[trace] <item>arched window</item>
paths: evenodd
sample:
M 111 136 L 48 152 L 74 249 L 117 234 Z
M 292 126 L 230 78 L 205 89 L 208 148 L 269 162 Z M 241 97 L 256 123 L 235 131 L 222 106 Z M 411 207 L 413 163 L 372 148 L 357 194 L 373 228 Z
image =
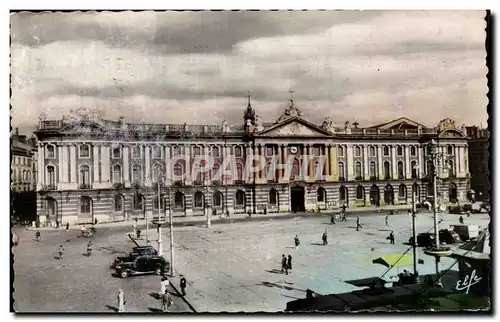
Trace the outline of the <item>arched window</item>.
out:
M 370 176 L 373 181 L 376 178 L 377 174 L 376 163 L 373 161 L 371 161 L 370 164 Z
M 216 181 L 221 180 L 221 176 L 222 176 L 220 169 L 220 165 L 217 163 L 215 163 L 212 168 L 212 174 L 211 172 L 212 180 Z
M 451 160 L 449 161 L 448 162 L 448 169 L 449 177 L 455 177 L 454 164 L 452 160 Z
M 216 207 L 222 207 L 223 200 L 223 196 L 221 192 L 217 191 L 213 193 L 213 206 Z
M 47 207 L 46 210 L 46 214 L 49 216 L 56 216 L 57 214 L 58 207 L 57 206 L 57 201 L 54 199 L 50 197 L 47 197 L 46 202 Z
M 361 155 L 361 147 L 357 146 L 355 146 L 354 149 L 354 154 L 356 157 L 360 157 Z
M 183 193 L 179 191 L 175 193 L 174 198 L 174 208 L 177 210 L 184 210 L 185 206 L 185 198 Z
M 411 156 L 415 156 L 417 155 L 417 151 L 415 146 L 411 146 L 410 149 L 410 154 Z
M 83 185 L 89 185 L 90 183 L 90 167 L 87 165 L 84 165 L 80 166 L 80 184 Z
M 80 214 L 91 214 L 92 210 L 92 201 L 90 197 L 86 196 L 82 196 L 80 199 Z
M 385 161 L 384 164 L 384 179 L 389 180 L 387 179 L 391 179 L 391 166 L 389 161 Z
M 356 190 L 356 199 L 359 200 L 364 200 L 365 198 L 365 190 L 363 186 L 359 185 Z
M 246 204 L 246 196 L 244 192 L 245 191 L 239 190 L 236 191 L 235 200 L 235 204 L 238 206 L 245 206 Z
M 237 175 L 237 180 L 242 181 L 243 181 L 243 165 L 241 163 L 237 163 L 236 165 Z
M 344 150 L 343 146 L 339 146 L 338 145 L 337 150 L 338 157 L 344 157 Z
M 132 166 L 132 181 L 137 184 L 142 182 L 142 167 L 139 165 L 136 164 Z
M 138 210 L 144 210 L 144 198 L 141 194 L 137 193 L 133 195 L 133 210 L 137 211 Z
M 418 178 L 418 172 L 417 163 L 416 161 L 412 161 L 411 163 L 412 179 L 414 179 Z
M 403 179 L 404 177 L 404 166 L 403 161 L 398 161 L 397 165 L 398 177 L 399 179 Z
M 397 146 L 397 155 L 399 156 L 403 156 L 403 147 L 401 146 Z
M 457 186 L 455 183 L 450 183 L 449 186 L 449 200 L 451 203 L 455 203 L 458 201 L 458 197 Z
M 339 200 L 340 204 L 346 204 L 348 201 L 348 191 L 346 187 L 342 186 L 339 189 Z
M 121 166 L 117 164 L 113 166 L 112 171 L 112 177 L 113 183 L 121 183 L 122 174 L 121 167 Z
M 299 177 L 300 173 L 300 164 L 298 159 L 294 158 L 292 165 L 292 167 L 291 180 L 295 180 Z
M 234 153 L 235 157 L 242 157 L 242 148 L 239 146 L 235 146 L 234 149 Z
M 450 145 L 448 145 L 447 148 L 447 155 L 449 156 L 453 155 L 453 147 Z
M 339 162 L 338 164 L 339 176 L 339 180 L 343 181 L 344 179 L 345 181 L 345 171 L 344 164 L 343 162 Z
M 387 185 L 385 188 L 384 193 L 384 201 L 386 205 L 393 205 L 394 203 L 394 191 L 392 186 L 391 185 Z
M 317 202 L 326 202 L 326 190 L 324 188 L 320 187 L 319 187 L 317 191 Z
M 164 210 L 165 208 L 165 199 L 160 196 L 160 198 L 157 196 L 155 196 L 153 202 L 153 208 L 156 210 L 158 210 L 158 203 L 160 203 L 160 210 Z
M 374 146 L 370 146 L 369 149 L 369 154 L 371 157 L 375 157 L 376 155 L 376 150 Z
M 362 178 L 362 167 L 361 162 L 357 161 L 355 164 L 355 179 L 357 180 L 361 180 Z
M 174 177 L 174 181 L 177 180 L 183 180 L 184 178 L 184 167 L 182 161 L 177 161 L 174 165 L 173 169 Z
M 406 192 L 407 190 L 405 185 L 404 184 L 400 184 L 398 190 L 398 197 L 401 199 L 406 198 Z
M 278 205 L 278 197 L 279 199 L 278 193 L 275 189 L 271 189 L 269 193 L 269 204 L 272 205 Z
M 163 175 L 163 168 L 161 164 L 155 164 L 153 170 L 153 182 L 158 182 L 161 178 Z
M 377 185 L 373 184 L 371 188 L 370 189 L 370 201 L 372 205 L 379 206 L 380 204 L 380 190 Z
M 202 192 L 198 191 L 194 193 L 194 208 L 204 208 L 204 195 Z
M 388 146 L 383 146 L 383 155 L 386 156 L 390 156 L 390 151 Z
M 114 211 L 117 212 L 122 212 L 124 210 L 123 205 L 123 196 L 119 195 L 115 195 L 114 198 Z
M 28 181 L 31 181 L 31 171 L 27 170 L 26 173 L 26 179 L 24 180 Z

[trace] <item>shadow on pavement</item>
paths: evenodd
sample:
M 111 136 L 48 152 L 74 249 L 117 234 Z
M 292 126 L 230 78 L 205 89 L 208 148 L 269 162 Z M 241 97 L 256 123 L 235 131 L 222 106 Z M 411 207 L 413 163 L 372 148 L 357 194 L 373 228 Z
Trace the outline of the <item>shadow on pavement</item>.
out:
M 148 309 L 150 312 L 157 313 L 162 313 L 164 312 L 160 309 L 156 308 L 148 307 Z
M 285 297 L 298 300 L 302 298 L 287 295 L 283 294 L 280 294 L 284 297 Z
M 275 269 L 271 269 L 273 270 L 266 270 L 266 272 L 277 274 L 283 274 L 281 270 Z
M 321 243 L 311 243 L 311 245 L 318 246 L 323 246 L 323 244 Z
M 294 290 L 303 292 L 307 292 L 304 290 L 300 289 L 289 286 L 286 286 L 274 283 L 268 282 L 261 282 L 262 285 L 269 287 L 276 287 L 282 289 L 288 290 L 290 291 Z
M 104 306 L 110 310 L 115 311 L 113 312 L 118 312 L 118 308 L 114 307 L 115 306 L 106 305 Z
M 159 293 L 154 292 L 150 292 L 149 295 L 150 296 L 157 300 L 160 300 L 160 296 Z
M 98 249 L 102 250 L 106 250 L 111 252 L 111 254 L 116 254 L 120 253 L 122 254 L 126 254 L 128 253 L 124 251 L 120 251 L 109 247 L 107 247 L 102 246 Z

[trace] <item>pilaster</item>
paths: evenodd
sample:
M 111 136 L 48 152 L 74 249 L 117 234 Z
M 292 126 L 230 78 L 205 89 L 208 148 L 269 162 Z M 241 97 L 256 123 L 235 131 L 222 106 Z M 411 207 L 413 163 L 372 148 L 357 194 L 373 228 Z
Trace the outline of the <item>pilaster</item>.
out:
M 123 149 L 123 179 L 125 187 L 130 187 L 130 164 L 129 157 L 130 155 L 129 148 L 128 146 L 124 146 Z
M 56 182 L 56 186 L 58 186 L 58 189 L 62 189 L 60 184 L 64 182 L 63 171 L 63 148 L 61 145 L 57 145 L 57 158 L 58 160 L 57 165 L 58 173 Z
M 150 147 L 148 146 L 144 146 L 143 150 L 145 163 L 145 172 L 144 176 L 145 180 L 145 185 L 149 188 L 152 184 L 151 168 L 151 164 Z
M 348 144 L 347 147 L 346 152 L 347 150 L 347 163 L 345 166 L 345 168 L 347 175 L 346 181 L 353 181 L 355 180 L 354 169 L 353 147 L 352 144 Z
M 382 157 L 382 147 L 379 145 L 376 146 L 377 152 L 377 163 L 378 169 L 377 174 L 379 178 L 379 180 L 381 180 L 385 179 L 384 176 L 383 166 Z
M 43 144 L 39 144 L 38 147 L 38 153 L 37 158 L 38 156 L 37 164 L 38 162 L 38 167 L 37 172 L 38 170 L 37 177 L 37 190 L 41 190 L 45 183 L 45 148 Z
M 391 145 L 390 147 L 391 157 L 391 176 L 393 179 L 397 177 L 397 171 L 396 152 L 396 146 Z
M 190 145 L 186 145 L 188 144 L 184 145 L 184 151 L 185 171 L 185 181 L 186 185 L 190 185 L 192 184 L 191 175 L 191 159 L 190 157 L 191 153 L 191 149 Z M 222 169 L 223 168 L 219 169 L 222 170 Z
M 411 174 L 410 157 L 410 147 L 407 145 L 406 144 L 404 148 L 405 160 L 405 178 L 407 179 L 411 178 Z
M 172 184 L 172 166 L 173 166 L 171 162 L 171 147 L 168 145 L 166 146 L 165 147 L 164 155 L 165 159 L 165 183 L 168 187 L 169 186 Z
M 331 173 L 331 181 L 336 182 L 338 182 L 339 178 L 338 168 L 337 155 L 337 147 L 334 145 L 330 145 L 330 158 L 329 158 Z
M 363 154 L 363 172 L 364 180 L 369 180 L 370 178 L 369 172 L 368 153 L 368 147 L 366 144 L 362 146 Z
M 287 144 L 283 144 L 280 148 L 284 149 L 283 150 L 282 155 L 282 160 L 281 162 L 284 168 L 281 170 L 282 174 L 282 179 L 280 180 L 284 183 L 289 183 L 291 171 L 290 170 L 291 165 L 289 165 L 287 161 L 288 155 L 288 148 Z

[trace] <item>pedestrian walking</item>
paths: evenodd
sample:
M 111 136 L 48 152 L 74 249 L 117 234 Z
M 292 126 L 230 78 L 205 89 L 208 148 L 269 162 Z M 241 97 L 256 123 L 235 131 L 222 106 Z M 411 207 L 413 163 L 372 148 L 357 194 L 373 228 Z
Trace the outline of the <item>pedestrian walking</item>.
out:
M 389 226 L 389 217 L 387 214 L 385 217 L 385 226 Z
M 298 235 L 296 235 L 294 239 L 295 244 L 295 248 L 298 248 L 299 244 L 300 246 L 300 241 L 298 237 Z
M 288 274 L 288 270 L 287 259 L 285 255 L 283 254 L 282 253 L 282 258 L 281 265 L 282 263 L 282 268 L 281 272 L 286 274 L 287 276 Z
M 459 222 L 460 224 L 464 224 L 464 220 L 462 216 L 459 217 Z
M 64 251 L 63 245 L 60 245 L 58 249 L 58 251 L 59 259 L 63 259 Z
M 287 268 L 290 270 L 292 270 L 292 257 L 289 253 L 287 263 Z
M 160 291 L 159 293 L 160 297 L 164 295 L 167 290 L 167 286 L 169 285 L 169 280 L 167 278 L 163 277 L 161 278 L 160 287 Z
M 93 246 L 92 241 L 89 241 L 87 245 L 87 256 L 89 256 L 90 257 L 92 253 Z
M 356 230 L 359 231 L 359 228 L 363 228 L 361 224 L 360 225 L 360 220 L 358 215 L 356 222 Z
M 331 222 L 330 220 L 331 224 L 336 224 L 335 221 L 335 215 L 333 215 L 335 214 L 331 215 Z
M 344 203 L 341 208 L 342 208 L 342 212 L 345 213 L 346 211 L 346 204 Z
M 38 242 L 39 241 L 41 240 L 41 236 L 40 231 L 37 230 L 35 233 L 35 236 Z
M 390 240 L 390 244 L 395 244 L 395 240 L 393 231 L 391 231 L 388 237 L 386 238 Z
M 180 275 L 180 286 L 182 295 L 184 296 L 186 295 L 186 291 L 185 291 L 187 284 L 187 282 L 184 276 L 182 275 Z
M 136 234 L 137 239 L 140 239 L 141 235 L 141 230 L 138 228 L 137 227 Z
M 471 216 L 471 211 L 469 211 L 471 210 L 467 211 L 467 217 L 470 218 Z
M 125 310 L 125 306 L 126 302 L 124 298 L 124 294 L 122 289 L 119 289 L 118 292 L 117 296 L 118 308 L 118 312 L 124 312 Z
M 344 211 L 342 214 L 342 220 L 340 221 L 345 222 L 346 222 L 346 214 Z
M 173 301 L 173 300 L 169 292 L 167 291 L 162 295 L 161 300 L 161 310 L 164 312 L 168 312 L 168 308 L 172 305 Z
M 325 231 L 322 236 L 323 245 L 327 245 L 328 244 L 327 237 L 327 232 Z
M 66 231 L 69 231 L 69 221 L 66 225 Z

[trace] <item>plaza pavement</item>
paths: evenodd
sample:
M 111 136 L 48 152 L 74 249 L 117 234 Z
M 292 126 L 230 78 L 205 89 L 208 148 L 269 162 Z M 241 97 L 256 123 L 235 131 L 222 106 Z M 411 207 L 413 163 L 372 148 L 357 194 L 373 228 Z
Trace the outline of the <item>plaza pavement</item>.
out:
M 402 253 L 409 247 L 403 244 L 411 236 L 411 217 L 404 215 L 390 216 L 390 227 L 385 227 L 383 215 L 374 213 L 360 216 L 363 230 L 356 232 L 354 215 L 348 216 L 347 224 L 337 221 L 337 225 L 330 225 L 328 216 L 297 217 L 284 220 L 273 219 L 215 225 L 209 230 L 202 225 L 182 227 L 175 227 L 175 268 L 177 277 L 172 280 L 178 288 L 178 275 L 183 273 L 188 282 L 186 299 L 199 312 L 237 312 L 282 311 L 288 301 L 305 297 L 305 290 L 309 288 L 319 293 L 340 293 L 358 289 L 344 281 L 381 275 L 386 269 L 370 262 L 386 253 Z M 47 231 L 42 233 L 42 241 L 39 246 L 33 239 L 34 233 L 23 229 L 19 231 L 21 239 L 19 246 L 15 247 L 15 309 L 22 311 L 110 311 L 105 305 L 116 306 L 116 291 L 121 287 L 128 298 L 127 311 L 148 312 L 160 304 L 148 294 L 159 290 L 159 276 L 134 277 L 126 279 L 113 278 L 108 267 L 112 259 L 133 246 L 123 229 L 101 228 L 94 238 L 94 254 L 89 258 L 82 256 L 88 239 L 76 237 L 76 231 Z M 432 214 L 420 214 L 417 219 L 417 233 L 432 230 Z M 292 255 L 293 270 L 288 276 L 279 273 L 281 254 Z M 434 272 L 434 259 L 420 252 L 418 257 L 424 259 L 425 265 L 418 265 L 420 275 Z M 473 214 L 471 218 L 464 218 L 466 223 L 477 224 L 484 228 L 490 223 L 488 214 Z M 67 241 L 67 256 L 62 260 L 52 259 L 59 243 Z M 448 228 L 450 224 L 458 223 L 458 215 L 440 214 L 444 220 L 439 227 Z M 176 297 L 172 311 L 189 311 L 188 306 Z M 169 259 L 169 232 L 167 228 L 163 232 L 165 258 Z M 440 269 L 446 269 L 453 265 L 454 259 L 442 258 Z M 330 245 L 321 246 L 321 235 L 327 229 Z M 386 238 L 393 229 L 396 239 L 396 245 L 390 245 Z M 293 239 L 297 234 L 302 242 L 297 250 L 293 245 Z M 394 269 L 385 276 L 395 276 L 399 272 Z M 152 239 L 156 239 L 156 234 L 151 232 Z

